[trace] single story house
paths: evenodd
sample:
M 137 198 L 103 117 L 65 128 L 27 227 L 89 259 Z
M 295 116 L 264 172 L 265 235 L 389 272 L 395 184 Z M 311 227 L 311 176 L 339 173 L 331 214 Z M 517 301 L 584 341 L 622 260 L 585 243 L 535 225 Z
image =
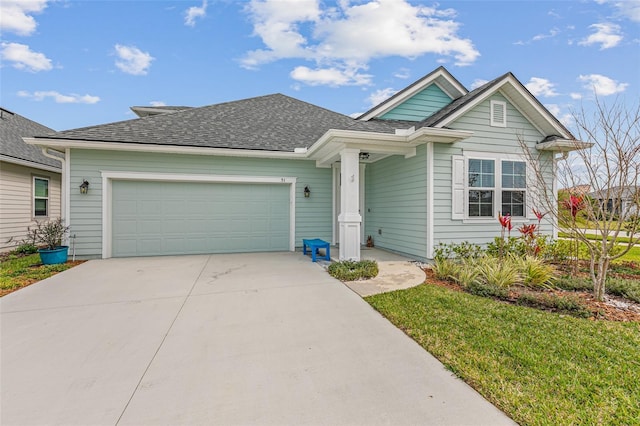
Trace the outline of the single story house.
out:
M 29 227 L 35 226 L 37 222 L 61 217 L 61 161 L 49 155 L 44 155 L 39 147 L 26 144 L 22 138 L 30 135 L 50 133 L 54 130 L 8 110 L 0 107 L 0 251 L 4 252 L 14 248 L 26 239 Z
M 617 216 L 622 216 L 622 220 L 634 215 L 640 214 L 640 187 L 633 185 L 627 185 L 625 186 L 616 186 L 612 187 L 607 190 L 599 190 L 589 193 L 588 195 L 598 201 L 602 207 L 602 210 Z
M 431 259 L 438 243 L 463 242 L 487 243 L 500 233 L 497 215 L 510 213 L 515 223 L 535 220 L 532 210 L 536 188 L 523 153 L 522 142 L 540 159 L 550 162 L 547 172 L 552 179 L 556 157 L 581 146 L 579 141 L 509 72 L 470 92 L 442 66 L 355 119 L 281 94 L 275 94 L 201 107 L 132 107 L 140 118 L 25 138 L 26 142 L 64 153 L 63 180 L 67 191 L 65 216 L 76 235 L 76 252 L 79 256 L 105 258 L 113 257 L 292 250 L 302 246 L 302 239 L 319 238 L 340 246 L 340 259 L 359 259 L 362 245 L 370 235 L 376 246 L 422 260 Z M 552 223 L 545 223 L 543 233 L 553 233 Z M 85 181 L 89 186 L 85 194 L 77 188 Z

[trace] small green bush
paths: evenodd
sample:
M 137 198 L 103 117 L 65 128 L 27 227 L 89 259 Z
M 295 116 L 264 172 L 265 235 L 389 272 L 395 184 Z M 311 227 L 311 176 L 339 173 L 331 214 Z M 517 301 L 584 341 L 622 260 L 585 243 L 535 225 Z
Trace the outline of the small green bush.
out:
M 556 272 L 555 268 L 551 265 L 546 263 L 540 259 L 531 256 L 527 256 L 518 260 L 518 262 L 524 286 L 532 288 L 552 288 Z
M 12 254 L 19 255 L 26 255 L 35 253 L 38 251 L 38 247 L 34 244 L 29 242 L 24 242 L 11 251 Z
M 464 289 L 468 292 L 475 295 L 485 297 L 491 297 L 501 299 L 506 299 L 509 294 L 509 289 L 500 287 L 490 284 L 488 284 L 479 280 L 475 280 L 467 285 Z
M 480 273 L 476 263 L 472 259 L 471 261 L 467 261 L 457 264 L 451 276 L 453 280 L 462 286 L 466 288 L 478 281 Z
M 578 297 L 570 295 L 564 296 L 560 296 L 553 294 L 532 294 L 526 293 L 518 296 L 517 303 L 520 305 L 551 310 L 555 312 L 564 313 L 578 317 L 587 318 L 593 315 L 592 314 Z
M 592 290 L 592 285 L 590 280 L 570 275 L 566 275 L 556 279 L 554 283 L 556 288 L 573 291 L 588 291 Z
M 377 262 L 370 260 L 362 260 L 360 261 L 346 261 L 334 262 L 328 266 L 328 271 L 331 276 L 342 281 L 350 281 L 374 278 L 378 273 L 378 267 Z
M 446 258 L 436 258 L 433 265 L 432 269 L 436 277 L 440 279 L 447 280 L 451 280 L 454 275 L 457 268 L 456 263 L 452 259 Z
M 606 293 L 623 297 L 638 303 L 640 303 L 640 280 L 634 279 L 611 278 L 607 280 L 605 287 Z
M 487 284 L 502 288 L 508 288 L 517 283 L 520 279 L 520 274 L 518 266 L 511 256 L 504 259 L 500 259 L 492 257 L 482 258 L 478 263 L 479 275 L 483 282 Z
M 452 259 L 463 260 L 476 259 L 485 256 L 485 250 L 479 245 L 465 241 L 457 244 L 456 243 L 446 244 L 441 243 L 434 249 L 434 259 Z

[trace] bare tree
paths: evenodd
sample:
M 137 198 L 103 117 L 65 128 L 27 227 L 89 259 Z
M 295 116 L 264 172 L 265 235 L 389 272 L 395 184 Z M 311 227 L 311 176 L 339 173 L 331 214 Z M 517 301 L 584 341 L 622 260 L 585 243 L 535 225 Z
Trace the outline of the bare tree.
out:
M 619 100 L 608 106 L 596 98 L 593 113 L 587 113 L 584 108 L 573 113 L 576 141 L 572 141 L 574 151 L 568 156 L 549 158 L 540 155 L 521 143 L 537 183 L 536 199 L 539 205 L 544 206 L 550 215 L 556 219 L 559 227 L 567 230 L 588 249 L 590 257 L 590 273 L 595 298 L 603 301 L 605 294 L 605 284 L 610 263 L 626 254 L 636 244 L 640 242 L 640 223 L 637 218 L 640 213 L 640 191 L 639 185 L 640 163 L 640 105 L 628 110 Z M 556 192 L 557 187 L 549 181 L 556 172 L 559 186 L 565 188 L 579 188 L 587 184 L 590 189 L 590 195 L 575 191 L 564 207 L 560 206 Z M 588 231 L 576 218 L 578 214 L 583 216 L 595 230 Z M 616 242 L 617 237 L 627 235 L 631 238 L 625 243 Z M 600 239 L 593 239 L 594 232 Z

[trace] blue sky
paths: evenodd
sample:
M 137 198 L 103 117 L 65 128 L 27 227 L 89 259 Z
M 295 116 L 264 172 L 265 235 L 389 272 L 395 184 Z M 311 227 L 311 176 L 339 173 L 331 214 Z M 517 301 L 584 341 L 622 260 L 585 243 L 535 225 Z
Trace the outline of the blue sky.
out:
M 126 1 L 0 0 L 0 100 L 3 107 L 57 130 L 81 127 L 134 118 L 130 105 L 176 105 L 201 106 L 279 92 L 348 115 L 359 114 L 443 64 L 468 90 L 511 70 L 557 117 L 570 126 L 570 111 L 593 102 L 594 92 L 607 103 L 617 98 L 631 106 L 640 99 L 640 1 L 591 0 L 575 1 L 470 1 L 364 0 Z

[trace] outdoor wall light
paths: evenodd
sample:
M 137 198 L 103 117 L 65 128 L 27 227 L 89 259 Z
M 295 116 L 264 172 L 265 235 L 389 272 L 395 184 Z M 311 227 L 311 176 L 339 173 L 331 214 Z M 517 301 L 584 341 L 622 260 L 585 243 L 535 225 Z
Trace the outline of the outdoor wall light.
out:
M 367 152 L 360 152 L 359 156 L 360 160 L 368 160 L 370 156 L 371 155 Z
M 89 182 L 87 180 L 83 180 L 82 184 L 79 187 L 81 195 L 82 194 L 86 194 L 88 191 L 89 186 Z
M 309 198 L 311 193 L 309 186 L 305 186 L 304 191 L 304 196 L 305 198 Z

